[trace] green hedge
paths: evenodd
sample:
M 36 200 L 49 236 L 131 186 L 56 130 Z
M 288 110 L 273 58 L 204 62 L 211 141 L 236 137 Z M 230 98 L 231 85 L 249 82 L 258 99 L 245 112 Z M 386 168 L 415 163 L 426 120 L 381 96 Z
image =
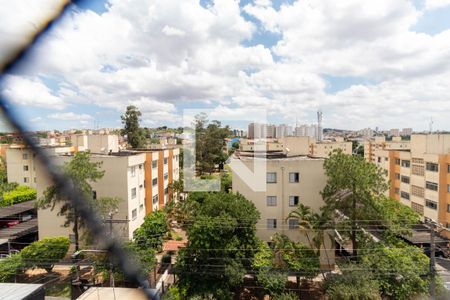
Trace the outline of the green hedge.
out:
M 0 203 L 0 206 L 7 206 L 19 203 L 36 199 L 36 190 L 32 188 L 25 186 L 18 186 L 18 187 L 11 191 L 5 192 L 3 194 L 3 199 Z
M 45 238 L 41 240 L 34 242 L 21 250 L 20 254 L 22 258 L 24 263 L 29 267 L 36 268 L 42 268 L 47 270 L 47 272 L 51 272 L 53 265 L 65 257 L 69 248 L 70 244 L 70 240 L 66 237 L 55 237 L 53 238 Z
M 15 280 L 15 276 L 16 274 L 21 272 L 24 267 L 24 265 L 20 254 L 15 254 L 11 256 L 0 260 L 0 282 L 14 282 Z

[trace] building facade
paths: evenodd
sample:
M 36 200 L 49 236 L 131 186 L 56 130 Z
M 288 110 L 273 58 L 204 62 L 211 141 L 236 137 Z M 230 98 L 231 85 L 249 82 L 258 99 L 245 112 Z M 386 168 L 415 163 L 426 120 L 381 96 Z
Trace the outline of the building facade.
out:
M 323 167 L 324 159 L 317 159 L 303 156 L 265 159 L 266 165 L 266 191 L 262 192 L 256 192 L 252 190 L 240 176 L 240 174 L 233 173 L 233 179 L 232 186 L 233 192 L 238 192 L 254 203 L 260 214 L 260 219 L 256 226 L 257 228 L 257 236 L 266 241 L 270 241 L 272 236 L 276 233 L 284 234 L 294 241 L 299 241 L 308 246 L 308 240 L 304 231 L 299 229 L 297 220 L 288 218 L 290 212 L 296 209 L 299 203 L 309 206 L 313 211 L 318 212 L 320 208 L 324 203 L 320 194 L 326 184 L 327 179 Z M 334 255 L 333 251 L 328 251 L 326 256 L 324 249 L 321 253 L 321 263 L 326 266 L 331 257 L 330 263 L 334 265 Z M 262 158 L 244 157 L 239 158 L 249 169 L 253 164 L 253 160 Z M 332 249 L 331 240 L 327 240 L 325 249 Z

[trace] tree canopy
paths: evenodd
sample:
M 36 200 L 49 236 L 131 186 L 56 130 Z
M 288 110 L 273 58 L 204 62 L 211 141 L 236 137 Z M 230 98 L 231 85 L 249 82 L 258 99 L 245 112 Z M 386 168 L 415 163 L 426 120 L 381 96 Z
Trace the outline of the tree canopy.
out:
M 138 108 L 135 106 L 131 105 L 126 107 L 126 112 L 121 117 L 124 127 L 122 131 L 122 135 L 127 135 L 127 140 L 129 144 L 132 148 L 141 148 L 145 146 L 145 140 L 146 142 L 144 130 L 139 125 L 141 115 L 142 115 Z
M 234 288 L 241 283 L 246 273 L 246 269 L 250 267 L 254 253 L 253 249 L 259 245 L 256 236 L 256 223 L 259 218 L 259 213 L 255 208 L 254 204 L 241 195 L 221 192 L 215 193 L 192 193 L 186 201 L 199 203 L 191 206 L 196 208 L 190 214 L 187 227 L 188 241 L 187 247 L 180 251 L 176 266 L 179 277 L 179 287 L 187 292 L 188 296 L 200 296 L 205 297 L 211 295 L 218 299 L 230 299 Z

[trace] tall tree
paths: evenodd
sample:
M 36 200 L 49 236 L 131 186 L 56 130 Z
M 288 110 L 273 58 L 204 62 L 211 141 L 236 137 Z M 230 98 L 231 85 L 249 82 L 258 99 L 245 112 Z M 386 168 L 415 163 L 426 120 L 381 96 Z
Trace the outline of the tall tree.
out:
M 253 249 L 258 248 L 258 240 L 256 236 L 256 223 L 259 218 L 259 213 L 252 202 L 240 195 L 221 192 L 215 193 L 195 193 L 188 197 L 187 202 L 195 201 L 200 205 L 191 205 L 196 208 L 191 214 L 187 228 L 188 240 L 187 247 L 181 250 L 178 257 L 176 266 L 179 277 L 179 287 L 186 290 L 188 297 L 200 296 L 204 299 L 211 295 L 216 299 L 231 299 L 233 291 L 242 281 L 246 272 L 246 268 L 250 267 L 254 253 Z
M 376 219 L 373 217 L 377 214 L 376 203 L 377 199 L 381 197 L 388 187 L 385 177 L 385 173 L 381 168 L 359 156 L 354 156 L 345 154 L 339 149 L 333 153 L 324 163 L 324 167 L 328 180 L 322 194 L 326 204 L 324 209 L 331 215 L 336 209 L 349 218 L 349 230 L 344 230 L 345 235 L 349 231 L 352 245 L 354 259 L 357 259 L 358 243 L 357 239 L 358 227 L 358 220 Z
M 100 170 L 101 162 L 90 162 L 90 152 L 77 152 L 71 160 L 63 166 L 63 170 L 71 179 L 80 192 L 84 194 L 85 199 L 87 199 L 94 209 L 108 210 L 107 205 L 111 210 L 117 208 L 118 201 L 110 198 L 99 198 L 94 200 L 91 183 L 101 179 L 104 175 L 104 171 Z M 38 207 L 45 209 L 50 208 L 52 211 L 60 203 L 58 215 L 65 216 L 66 220 L 64 226 L 68 226 L 72 225 L 75 241 L 75 250 L 79 251 L 79 242 L 80 238 L 79 231 L 84 225 L 83 219 L 80 216 L 77 209 L 67 198 L 57 190 L 55 186 L 50 186 L 44 191 L 44 195 L 38 201 Z
M 136 106 L 131 105 L 126 107 L 126 112 L 121 117 L 124 128 L 122 131 L 122 134 L 127 136 L 127 140 L 129 144 L 130 144 L 132 148 L 140 148 L 145 146 L 145 134 L 143 129 L 139 127 L 140 118 L 142 114 Z
M 205 114 L 198 114 L 195 118 L 194 124 L 196 136 L 196 162 L 200 175 L 206 172 L 212 173 L 214 171 L 217 164 L 223 164 L 227 158 L 227 154 L 224 149 L 225 138 L 229 136 L 231 132 L 228 126 L 222 127 L 221 122 L 214 120 L 209 122 Z

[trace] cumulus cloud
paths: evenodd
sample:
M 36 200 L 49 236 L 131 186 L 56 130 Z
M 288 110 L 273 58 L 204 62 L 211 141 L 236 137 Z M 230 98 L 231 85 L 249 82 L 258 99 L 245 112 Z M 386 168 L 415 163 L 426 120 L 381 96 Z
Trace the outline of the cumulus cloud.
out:
M 171 125 L 180 120 L 178 107 L 217 106 L 215 114 L 227 116 L 248 114 L 253 108 L 267 109 L 269 117 L 291 124 L 298 118 L 306 121 L 320 107 L 325 113 L 324 122 L 327 127 L 352 128 L 372 126 L 421 126 L 432 115 L 437 121 L 438 107 L 446 108 L 450 102 L 447 84 L 450 74 L 450 29 L 433 35 L 414 31 L 413 27 L 425 14 L 425 10 L 438 9 L 449 1 L 427 0 L 423 12 L 415 7 L 411 1 L 403 0 L 395 1 L 389 0 L 369 1 L 361 6 L 361 1 L 307 0 L 287 2 L 276 8 L 271 0 L 256 0 L 241 8 L 238 0 L 214 0 L 206 8 L 201 6 L 198 0 L 110 0 L 107 11 L 99 15 L 92 11 L 76 10 L 68 16 L 50 33 L 36 50 L 24 77 L 13 76 L 3 90 L 18 103 L 58 109 L 75 105 L 93 105 L 122 114 L 127 104 L 134 104 L 142 110 L 144 126 Z M 37 17 L 29 13 L 15 20 L 11 16 L 0 31 L 12 37 L 17 29 L 30 30 L 29 20 Z M 358 83 L 345 87 L 336 93 L 327 93 L 327 88 L 334 83 L 324 79 L 331 77 L 360 79 Z M 253 38 L 273 31 L 280 37 L 271 48 L 257 44 Z M 90 115 L 62 113 L 53 116 L 87 122 Z M 57 79 L 57 89 L 45 85 L 44 77 Z M 8 1 L 4 3 L 5 11 L 20 4 Z M 442 124 L 450 125 L 447 120 L 441 119 Z
M 49 109 L 53 109 L 58 110 L 62 109 L 66 106 L 62 99 L 52 93 L 52 92 L 39 78 L 27 78 L 14 75 L 8 76 L 3 84 L 2 93 L 4 95 L 13 102 L 24 106 L 43 107 Z
M 450 4 L 450 0 L 425 0 L 425 8 L 428 10 L 432 10 L 447 6 L 449 6 Z
M 51 114 L 47 116 L 48 118 L 57 120 L 66 121 L 75 121 L 86 122 L 91 120 L 94 118 L 90 115 L 86 114 L 78 114 L 71 112 L 64 112 L 62 113 L 57 113 Z

